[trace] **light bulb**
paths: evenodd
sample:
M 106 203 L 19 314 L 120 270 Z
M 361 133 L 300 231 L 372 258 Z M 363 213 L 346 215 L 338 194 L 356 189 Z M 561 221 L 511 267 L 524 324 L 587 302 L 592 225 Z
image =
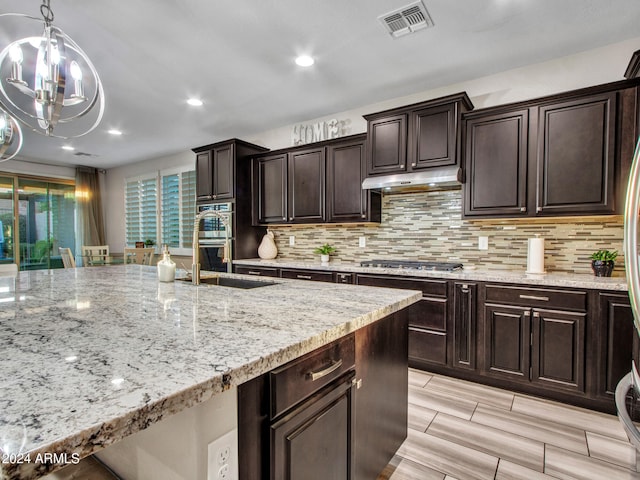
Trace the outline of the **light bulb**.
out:
M 70 65 L 70 73 L 74 80 L 82 80 L 82 71 L 80 67 L 76 61 L 72 61 Z
M 51 60 L 53 64 L 58 65 L 59 65 L 60 61 L 60 54 L 58 49 L 56 45 L 52 45 L 51 54 Z
M 7 120 L 4 114 L 0 114 L 0 131 L 4 131 L 7 125 Z
M 10 48 L 9 53 L 11 61 L 16 63 L 21 64 L 23 60 L 23 53 L 21 48 L 19 44 L 18 43 L 14 43 Z

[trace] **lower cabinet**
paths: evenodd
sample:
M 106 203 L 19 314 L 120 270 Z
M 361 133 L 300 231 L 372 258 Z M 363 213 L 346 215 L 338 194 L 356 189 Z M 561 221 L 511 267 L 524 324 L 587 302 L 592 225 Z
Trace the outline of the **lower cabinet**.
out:
M 444 280 L 439 280 L 383 275 L 357 274 L 356 280 L 359 285 L 363 285 L 415 290 L 422 290 L 423 296 L 421 300 L 408 308 L 409 338 L 409 365 L 418 368 L 428 368 L 435 365 L 448 365 L 448 347 L 448 282 Z
M 407 435 L 408 376 L 407 353 L 407 313 L 405 309 L 358 330 L 354 333 L 238 386 L 239 451 L 244 455 L 239 467 L 239 480 L 324 480 L 329 479 L 374 480 L 389 462 Z
M 489 376 L 521 382 L 534 383 L 545 388 L 570 390 L 580 392 L 585 392 L 585 331 L 587 319 L 586 308 L 587 292 L 509 287 L 487 285 L 484 309 L 484 373 Z M 492 302 L 497 299 L 510 300 L 513 304 L 497 304 Z M 544 305 L 549 307 L 541 308 L 536 305 Z

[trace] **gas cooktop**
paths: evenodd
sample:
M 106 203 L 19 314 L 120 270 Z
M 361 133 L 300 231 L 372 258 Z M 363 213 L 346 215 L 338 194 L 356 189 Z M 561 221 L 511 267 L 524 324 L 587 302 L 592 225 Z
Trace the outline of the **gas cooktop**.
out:
M 365 261 L 361 261 L 360 265 L 364 267 L 394 268 L 407 269 L 439 271 L 454 271 L 462 269 L 463 267 L 462 263 L 445 262 L 423 261 L 399 260 L 369 260 Z

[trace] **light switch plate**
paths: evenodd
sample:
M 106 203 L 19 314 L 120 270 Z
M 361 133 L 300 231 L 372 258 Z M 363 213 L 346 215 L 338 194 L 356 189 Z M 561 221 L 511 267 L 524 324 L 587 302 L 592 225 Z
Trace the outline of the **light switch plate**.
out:
M 481 250 L 488 250 L 488 237 L 486 236 L 479 236 L 478 239 L 478 249 Z
M 289 235 L 289 244 L 290 246 L 294 246 L 295 244 L 295 236 L 291 235 L 290 237 Z
M 362 236 L 360 237 L 359 238 L 359 248 L 363 248 L 366 247 L 366 237 Z

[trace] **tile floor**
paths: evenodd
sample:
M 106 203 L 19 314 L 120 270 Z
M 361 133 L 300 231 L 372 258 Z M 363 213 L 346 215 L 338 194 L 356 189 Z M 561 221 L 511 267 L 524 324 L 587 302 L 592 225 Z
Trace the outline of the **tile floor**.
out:
M 593 480 L 640 479 L 640 473 L 636 472 L 636 451 L 629 443 L 617 417 L 584 409 L 447 377 L 409 369 L 409 427 L 408 438 L 378 480 L 524 480 L 583 479 Z

